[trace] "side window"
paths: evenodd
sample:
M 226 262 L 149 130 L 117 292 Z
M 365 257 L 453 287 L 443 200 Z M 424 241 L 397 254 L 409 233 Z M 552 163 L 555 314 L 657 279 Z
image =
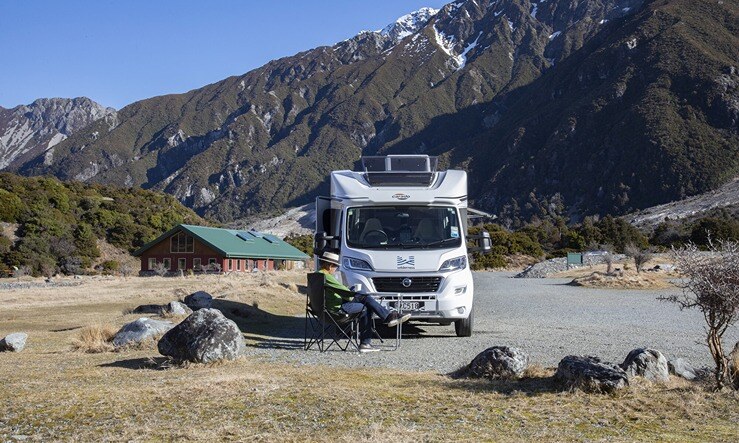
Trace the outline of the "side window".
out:
M 164 269 L 169 270 L 171 270 L 171 259 L 169 258 L 164 258 L 163 261 Z
M 148 269 L 150 270 L 154 270 L 156 267 L 157 262 L 156 258 L 149 258 L 148 261 Z
M 193 270 L 196 271 L 202 271 L 201 260 L 200 258 L 193 258 Z

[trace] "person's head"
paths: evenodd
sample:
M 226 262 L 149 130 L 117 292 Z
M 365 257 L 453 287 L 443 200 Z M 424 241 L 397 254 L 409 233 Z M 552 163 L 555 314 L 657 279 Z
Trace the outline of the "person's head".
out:
M 333 273 L 338 269 L 339 265 L 339 255 L 331 252 L 324 252 L 320 258 L 319 263 L 321 268 L 327 270 L 331 273 Z

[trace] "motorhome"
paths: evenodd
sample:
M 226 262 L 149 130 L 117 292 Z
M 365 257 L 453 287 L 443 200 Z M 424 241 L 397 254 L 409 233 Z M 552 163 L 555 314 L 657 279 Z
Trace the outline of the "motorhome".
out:
M 469 264 L 467 241 L 467 176 L 465 171 L 455 170 L 437 171 L 438 161 L 436 157 L 413 155 L 392 155 L 380 157 L 363 157 L 361 171 L 332 171 L 330 178 L 331 196 L 316 198 L 316 255 L 328 250 L 339 253 L 341 260 L 340 273 L 345 285 L 370 294 L 388 307 L 411 313 L 411 320 L 449 325 L 454 324 L 457 337 L 472 335 L 474 314 L 473 304 L 474 286 Z M 476 238 L 482 249 L 489 249 L 489 236 Z

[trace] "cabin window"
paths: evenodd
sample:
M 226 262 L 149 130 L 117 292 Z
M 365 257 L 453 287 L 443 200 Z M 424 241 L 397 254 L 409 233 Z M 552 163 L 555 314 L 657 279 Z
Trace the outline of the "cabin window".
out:
M 178 270 L 185 270 L 186 268 L 186 259 L 184 258 L 179 258 L 178 261 Z
M 171 269 L 171 259 L 169 258 L 163 258 L 163 261 L 162 261 L 164 269 L 169 270 Z
M 242 260 L 240 258 L 238 261 L 237 259 L 236 265 L 236 269 L 237 271 L 241 271 L 241 264 Z
M 202 271 L 201 260 L 200 258 L 193 258 L 193 270 L 196 271 Z
M 149 258 L 148 261 L 148 268 L 149 270 L 153 270 L 156 268 L 157 262 L 156 258 Z
M 183 232 L 180 232 L 171 237 L 171 253 L 194 253 L 194 238 L 190 235 Z

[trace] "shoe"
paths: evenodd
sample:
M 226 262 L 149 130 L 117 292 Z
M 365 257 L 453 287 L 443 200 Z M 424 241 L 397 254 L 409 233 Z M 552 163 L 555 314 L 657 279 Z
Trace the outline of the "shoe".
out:
M 394 327 L 409 320 L 411 318 L 411 314 L 405 314 L 401 316 L 399 313 L 394 311 L 389 314 L 384 323 L 388 327 Z
M 380 351 L 380 349 L 372 346 L 371 344 L 364 344 L 364 343 L 359 345 L 359 351 L 360 353 L 364 353 Z

